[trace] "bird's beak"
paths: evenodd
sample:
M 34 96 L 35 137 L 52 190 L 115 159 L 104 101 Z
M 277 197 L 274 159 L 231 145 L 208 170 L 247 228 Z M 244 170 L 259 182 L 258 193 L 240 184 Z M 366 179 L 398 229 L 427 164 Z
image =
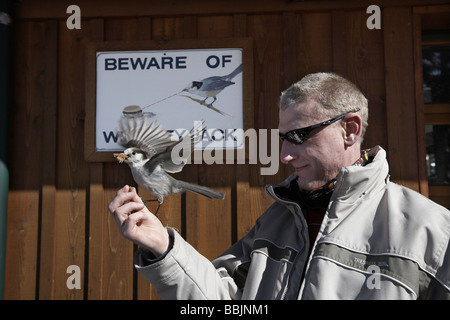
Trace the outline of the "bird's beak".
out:
M 114 153 L 113 156 L 120 162 L 118 163 L 122 163 L 129 157 L 126 154 L 122 153 Z

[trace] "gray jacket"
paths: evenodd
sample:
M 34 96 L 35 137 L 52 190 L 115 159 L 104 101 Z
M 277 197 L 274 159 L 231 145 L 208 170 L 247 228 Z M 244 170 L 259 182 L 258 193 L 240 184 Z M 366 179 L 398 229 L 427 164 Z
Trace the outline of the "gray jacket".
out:
M 149 264 L 144 262 L 145 250 L 139 248 L 135 257 L 135 266 L 153 285 L 160 296 L 165 299 L 423 299 L 450 299 L 450 212 L 418 193 L 389 181 L 388 167 L 385 150 L 377 146 L 370 151 L 375 160 L 363 167 L 354 166 L 342 168 L 337 178 L 337 183 L 310 256 L 308 256 L 309 241 L 307 225 L 300 206 L 289 198 L 289 187 L 297 178 L 295 174 L 280 184 L 267 186 L 266 191 L 276 200 L 258 220 L 250 232 L 222 255 L 212 262 L 203 257 L 173 229 L 167 228 L 174 240 L 173 247 L 162 260 Z

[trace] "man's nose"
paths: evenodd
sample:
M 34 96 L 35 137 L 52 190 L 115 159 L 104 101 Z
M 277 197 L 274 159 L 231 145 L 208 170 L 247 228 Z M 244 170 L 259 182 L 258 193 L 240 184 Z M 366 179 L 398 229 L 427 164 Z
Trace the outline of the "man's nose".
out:
M 293 160 L 297 158 L 295 145 L 287 141 L 283 141 L 280 154 L 280 159 L 283 164 L 287 164 L 289 163 Z

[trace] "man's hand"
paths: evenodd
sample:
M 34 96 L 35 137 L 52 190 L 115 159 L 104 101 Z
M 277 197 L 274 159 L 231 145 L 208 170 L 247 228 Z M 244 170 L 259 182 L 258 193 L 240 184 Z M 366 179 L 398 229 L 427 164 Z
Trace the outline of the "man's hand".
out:
M 168 249 L 170 241 L 168 233 L 166 229 L 157 217 L 149 211 L 137 194 L 136 189 L 126 185 L 118 191 L 116 196 L 109 205 L 108 209 L 115 221 L 119 229 L 120 235 L 149 250 L 156 256 L 163 254 Z

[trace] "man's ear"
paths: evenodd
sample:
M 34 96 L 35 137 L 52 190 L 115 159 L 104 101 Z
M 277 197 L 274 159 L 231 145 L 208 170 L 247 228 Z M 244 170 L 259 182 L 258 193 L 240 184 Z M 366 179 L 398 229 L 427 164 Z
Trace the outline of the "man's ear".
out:
M 353 145 L 358 142 L 360 137 L 362 133 L 362 122 L 361 118 L 358 114 L 354 113 L 350 113 L 344 118 L 343 122 L 343 126 L 345 131 L 344 142 L 348 147 Z

